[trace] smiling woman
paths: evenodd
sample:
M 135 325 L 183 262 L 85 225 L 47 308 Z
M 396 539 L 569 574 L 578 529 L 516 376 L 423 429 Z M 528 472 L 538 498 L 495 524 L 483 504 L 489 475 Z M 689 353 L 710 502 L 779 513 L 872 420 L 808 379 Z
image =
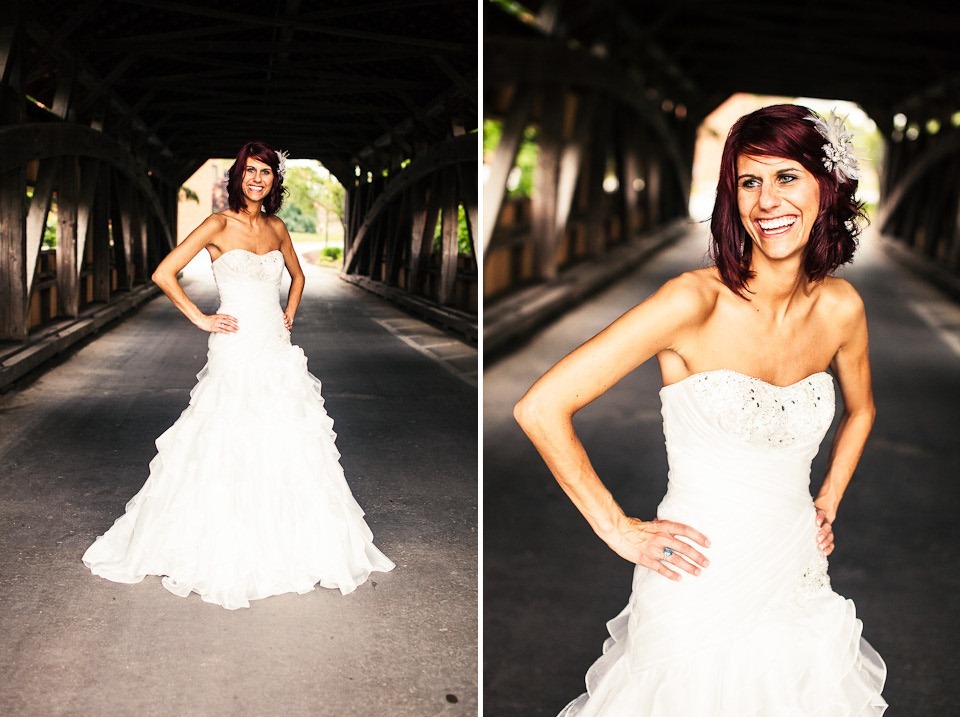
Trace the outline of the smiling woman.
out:
M 307 371 L 307 360 L 302 350 L 291 342 L 291 330 L 304 286 L 304 276 L 284 222 L 274 215 L 282 203 L 285 155 L 259 141 L 244 145 L 229 172 L 229 210 L 210 216 L 164 259 L 152 277 L 174 304 L 199 328 L 210 333 L 208 359 L 181 417 L 157 441 L 158 454 L 150 464 L 150 475 L 125 512 L 85 553 L 82 561 L 97 575 L 121 583 L 140 582 L 147 575 L 161 575 L 164 588 L 181 597 L 197 592 L 203 600 L 231 609 L 249 606 L 249 601 L 287 592 L 307 593 L 317 585 L 349 593 L 365 581 L 372 571 L 390 571 L 395 565 L 379 550 L 343 475 L 331 419 L 325 411 L 320 381 Z M 210 253 L 221 304 L 216 314 L 206 315 L 190 300 L 177 280 L 178 273 L 204 248 Z M 279 288 L 284 268 L 292 277 L 284 310 L 279 307 Z
M 245 200 L 262 202 L 263 210 L 267 215 L 273 215 L 278 211 L 282 203 L 284 192 L 282 185 L 286 153 L 276 153 L 268 144 L 253 140 L 243 146 L 229 172 L 228 181 L 229 206 L 232 211 L 239 212 L 245 209 Z
M 636 565 L 630 602 L 608 625 L 611 634 L 601 657 L 587 673 L 587 692 L 569 704 L 562 717 L 825 715 L 881 715 L 887 706 L 880 694 L 887 674 L 884 661 L 863 638 L 853 604 L 831 590 L 827 558 L 834 550 L 833 523 L 874 421 L 866 321 L 862 301 L 851 285 L 828 274 L 852 257 L 862 215 L 856 196 L 856 168 L 846 135 L 801 106 L 775 105 L 740 118 L 727 137 L 711 228 L 715 266 L 682 274 L 563 359 L 539 379 L 516 406 L 515 416 L 570 499 L 610 549 Z M 656 356 L 664 385 L 660 392 L 669 468 L 667 492 L 653 520 L 627 516 L 596 473 L 573 427 L 573 415 L 642 363 Z M 828 469 L 815 500 L 810 495 L 810 465 L 834 417 L 836 379 L 844 400 Z

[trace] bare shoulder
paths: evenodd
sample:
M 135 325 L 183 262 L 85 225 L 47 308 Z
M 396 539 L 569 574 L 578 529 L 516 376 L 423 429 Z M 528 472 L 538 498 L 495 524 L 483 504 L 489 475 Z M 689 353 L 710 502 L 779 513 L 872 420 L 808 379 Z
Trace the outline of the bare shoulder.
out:
M 840 324 L 853 325 L 861 323 L 865 320 L 865 307 L 861 296 L 854 286 L 849 282 L 841 278 L 828 276 L 823 281 L 820 289 L 821 293 L 820 302 L 825 315 L 832 317 L 833 321 Z
M 686 272 L 666 282 L 655 295 L 673 311 L 687 320 L 701 319 L 709 315 L 715 307 L 723 286 L 714 268 L 707 268 Z
M 202 222 L 201 226 L 205 225 L 212 229 L 221 229 L 227 226 L 228 218 L 227 214 L 228 214 L 229 210 L 216 213 L 210 215 Z
M 285 232 L 286 226 L 282 219 L 275 214 L 271 215 L 267 215 L 266 219 L 268 226 L 278 230 L 282 228 Z

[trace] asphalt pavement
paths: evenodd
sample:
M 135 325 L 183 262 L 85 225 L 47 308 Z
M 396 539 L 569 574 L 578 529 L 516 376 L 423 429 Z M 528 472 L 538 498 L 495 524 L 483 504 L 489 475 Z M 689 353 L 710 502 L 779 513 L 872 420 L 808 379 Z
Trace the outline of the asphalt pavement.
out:
M 476 351 L 342 280 L 330 270 L 305 265 L 307 288 L 292 338 L 308 355 L 310 370 L 322 380 L 327 410 L 334 420 L 347 481 L 366 515 L 377 545 L 398 565 L 392 573 L 376 573 L 350 596 L 323 589 L 268 598 L 236 611 L 170 594 L 155 576 L 135 585 L 116 584 L 91 575 L 79 560 L 86 547 L 110 526 L 147 477 L 155 439 L 181 414 L 205 360 L 207 335 L 193 328 L 164 297 L 155 299 L 30 382 L 21 382 L 0 399 L 0 714 L 21 716 L 84 715 L 179 715 L 460 716 L 477 714 L 477 432 Z M 201 259 L 189 267 L 183 284 L 202 308 L 216 309 L 216 295 L 208 263 Z
M 889 670 L 885 693 L 891 717 L 936 717 L 960 714 L 960 660 L 955 646 L 960 632 L 960 571 L 955 565 L 960 546 L 960 307 L 893 261 L 881 250 L 877 237 L 866 236 L 853 265 L 838 271 L 861 291 L 868 313 L 877 421 L 835 525 L 837 551 L 830 558 L 833 589 L 854 601 L 867 638 L 885 659 Z M 602 544 L 563 494 L 511 417 L 513 404 L 550 365 L 681 272 L 707 265 L 707 232 L 700 230 L 654 257 L 651 261 L 530 338 L 523 347 L 484 370 L 483 500 L 484 504 L 484 714 L 490 717 L 550 717 L 584 690 L 584 673 L 600 653 L 607 622 L 623 608 L 629 596 L 632 567 Z M 655 361 L 649 361 L 580 413 L 574 421 L 598 472 L 626 511 L 643 519 L 652 517 L 666 487 L 666 464 L 658 391 L 661 384 Z M 832 428 L 813 466 L 813 491 L 823 477 Z

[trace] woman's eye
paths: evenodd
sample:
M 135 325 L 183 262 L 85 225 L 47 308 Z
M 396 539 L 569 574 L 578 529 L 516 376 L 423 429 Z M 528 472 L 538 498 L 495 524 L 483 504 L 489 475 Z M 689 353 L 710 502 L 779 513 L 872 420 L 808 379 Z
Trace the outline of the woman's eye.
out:
M 794 175 L 788 175 L 780 175 L 780 179 L 782 183 L 790 183 L 796 180 L 798 178 Z
M 755 188 L 759 186 L 759 181 L 755 179 L 747 179 L 743 180 L 740 186 L 745 189 L 750 189 Z

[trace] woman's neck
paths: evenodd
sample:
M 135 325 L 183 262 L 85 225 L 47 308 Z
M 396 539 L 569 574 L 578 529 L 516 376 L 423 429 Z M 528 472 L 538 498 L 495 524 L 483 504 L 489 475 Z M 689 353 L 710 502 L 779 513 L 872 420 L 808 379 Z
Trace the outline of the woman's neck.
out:
M 754 258 L 750 266 L 755 275 L 748 282 L 749 296 L 751 301 L 758 310 L 763 310 L 779 321 L 783 320 L 797 302 L 809 296 L 811 286 L 803 269 L 802 256 L 781 261 L 769 261 L 764 257 Z
M 237 212 L 237 218 L 242 222 L 253 228 L 258 225 L 262 218 L 262 214 L 261 210 L 262 202 L 254 202 L 249 200 L 245 200 L 245 206 Z

